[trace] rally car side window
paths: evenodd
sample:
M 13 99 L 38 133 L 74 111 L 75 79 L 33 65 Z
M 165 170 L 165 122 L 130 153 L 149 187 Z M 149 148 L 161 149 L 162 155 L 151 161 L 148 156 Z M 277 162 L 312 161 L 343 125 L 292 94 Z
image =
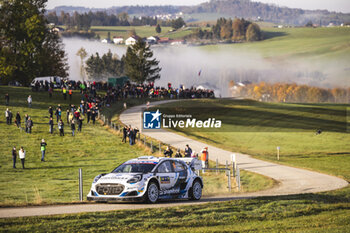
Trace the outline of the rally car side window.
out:
M 185 165 L 177 161 L 175 161 L 175 172 L 179 172 L 185 170 L 186 170 L 185 166 L 183 166 Z
M 166 173 L 173 172 L 173 171 L 170 161 L 164 161 L 164 162 L 160 164 L 157 170 L 158 170 L 158 173 Z

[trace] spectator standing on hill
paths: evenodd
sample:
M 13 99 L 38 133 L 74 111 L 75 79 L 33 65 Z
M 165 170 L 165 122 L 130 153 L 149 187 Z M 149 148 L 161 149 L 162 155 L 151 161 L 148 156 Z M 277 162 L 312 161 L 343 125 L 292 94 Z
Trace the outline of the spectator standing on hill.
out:
M 138 127 L 134 128 L 133 133 L 133 144 L 137 143 L 136 142 L 137 133 L 139 132 L 138 128 L 136 128 Z
M 80 115 L 78 119 L 78 131 L 81 132 L 82 131 L 82 127 L 84 118 L 83 115 Z
M 124 126 L 123 129 L 123 135 L 122 142 L 126 143 L 126 141 L 128 130 L 127 126 Z
M 129 144 L 132 145 L 134 144 L 133 140 L 134 136 L 134 132 L 132 128 L 130 127 L 129 133 L 128 137 L 129 135 Z
M 29 130 L 26 132 L 31 134 L 33 125 L 33 120 L 32 122 L 31 117 L 28 117 L 27 124 L 27 129 Z
M 28 114 L 25 114 L 25 123 L 24 121 L 25 127 L 25 131 L 27 134 L 28 130 L 27 126 L 28 118 L 29 118 Z
M 30 108 L 32 107 L 32 98 L 30 94 L 27 99 L 29 109 Z
M 206 147 L 202 149 L 201 154 L 202 168 L 208 168 L 208 156 L 209 158 L 208 153 L 208 147 Z M 204 170 L 203 171 L 204 173 Z
M 50 106 L 48 111 L 50 116 L 48 117 L 52 118 L 53 116 L 53 110 L 51 106 Z
M 23 147 L 21 147 L 21 149 L 19 151 L 19 157 L 21 160 L 23 170 L 24 168 L 25 170 L 25 165 L 24 167 L 26 153 Z
M 94 108 L 91 112 L 91 119 L 94 125 L 95 125 L 96 116 L 96 112 Z
M 70 118 L 70 111 L 68 108 L 66 111 L 66 116 L 67 124 L 69 124 L 70 120 L 69 122 Z
M 12 156 L 13 164 L 13 168 L 16 168 L 16 163 L 17 153 L 15 145 L 12 150 Z
M 49 124 L 49 130 L 50 134 L 53 134 L 53 130 L 54 124 L 53 119 L 54 118 L 50 117 Z
M 181 151 L 180 153 L 180 149 L 177 149 L 177 151 L 175 155 L 176 158 L 181 158 L 182 156 Z
M 17 112 L 15 121 L 18 128 L 21 128 L 21 117 L 19 112 Z
M 6 122 L 9 126 L 10 123 L 10 113 L 8 107 L 5 112 Z
M 70 88 L 68 92 L 70 100 L 72 100 L 72 92 L 73 94 L 72 89 L 71 90 Z
M 44 162 L 46 161 L 44 159 L 45 157 L 46 148 L 47 144 L 43 138 L 40 145 L 42 154 L 41 161 Z
M 192 150 L 187 143 L 185 150 L 185 157 L 191 157 L 192 151 Z
M 12 120 L 13 116 L 12 112 L 9 110 L 9 124 L 11 125 L 12 124 Z
M 72 136 L 75 136 L 75 127 L 76 129 L 75 125 L 75 121 L 76 120 L 72 119 L 71 124 Z
M 64 99 L 65 101 L 67 96 L 67 91 L 65 87 L 63 87 L 62 91 Z
M 8 106 L 9 105 L 10 97 L 8 93 L 6 93 L 5 96 L 5 104 Z
M 173 153 L 172 149 L 168 146 L 167 147 L 167 148 L 164 152 L 164 156 L 167 157 L 171 158 Z
M 87 110 L 87 123 L 89 124 L 91 117 L 91 111 L 89 107 Z
M 52 86 L 51 88 L 50 86 L 48 90 L 49 94 L 49 98 L 52 98 L 53 90 Z
M 64 124 L 62 120 L 62 118 L 58 123 L 58 128 L 60 132 L 60 136 L 64 136 Z

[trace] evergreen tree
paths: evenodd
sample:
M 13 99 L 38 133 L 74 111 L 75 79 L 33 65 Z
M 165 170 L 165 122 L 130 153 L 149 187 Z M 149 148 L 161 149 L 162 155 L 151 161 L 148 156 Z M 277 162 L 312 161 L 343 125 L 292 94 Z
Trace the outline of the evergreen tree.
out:
M 161 28 L 159 24 L 157 24 L 156 29 L 155 29 L 158 34 L 161 33 Z
M 47 27 L 47 22 L 44 16 L 46 0 L 13 0 L 11 1 L 1 1 L 0 6 L 0 75 L 1 79 L 0 82 L 5 84 L 12 80 L 18 81 L 24 85 L 28 85 L 36 76 L 58 76 L 67 77 L 67 66 L 65 53 L 62 49 L 62 45 L 58 36 Z
M 160 78 L 160 74 L 161 68 L 158 67 L 159 61 L 152 59 L 153 53 L 150 48 L 144 41 L 138 40 L 135 45 L 128 47 L 125 57 L 123 57 L 125 68 L 126 75 L 133 81 L 139 83 L 150 82 Z

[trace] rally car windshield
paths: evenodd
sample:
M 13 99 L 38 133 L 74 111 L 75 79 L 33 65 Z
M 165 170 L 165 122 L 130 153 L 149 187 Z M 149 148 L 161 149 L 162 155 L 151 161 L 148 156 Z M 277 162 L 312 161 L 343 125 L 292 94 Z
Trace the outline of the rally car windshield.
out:
M 134 163 L 130 163 L 126 164 L 124 163 L 116 168 L 111 172 L 116 173 L 147 173 L 152 171 L 156 164 L 148 164 Z

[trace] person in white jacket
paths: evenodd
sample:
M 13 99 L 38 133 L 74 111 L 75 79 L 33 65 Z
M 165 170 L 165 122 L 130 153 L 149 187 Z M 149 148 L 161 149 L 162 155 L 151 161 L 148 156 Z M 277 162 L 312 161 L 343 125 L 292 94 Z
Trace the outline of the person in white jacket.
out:
M 30 107 L 31 109 L 32 103 L 32 98 L 30 94 L 27 99 L 29 109 Z
M 24 169 L 25 169 L 24 165 L 25 161 L 25 155 L 26 153 L 23 147 L 21 147 L 21 149 L 19 151 L 19 157 L 21 160 L 23 170 Z

